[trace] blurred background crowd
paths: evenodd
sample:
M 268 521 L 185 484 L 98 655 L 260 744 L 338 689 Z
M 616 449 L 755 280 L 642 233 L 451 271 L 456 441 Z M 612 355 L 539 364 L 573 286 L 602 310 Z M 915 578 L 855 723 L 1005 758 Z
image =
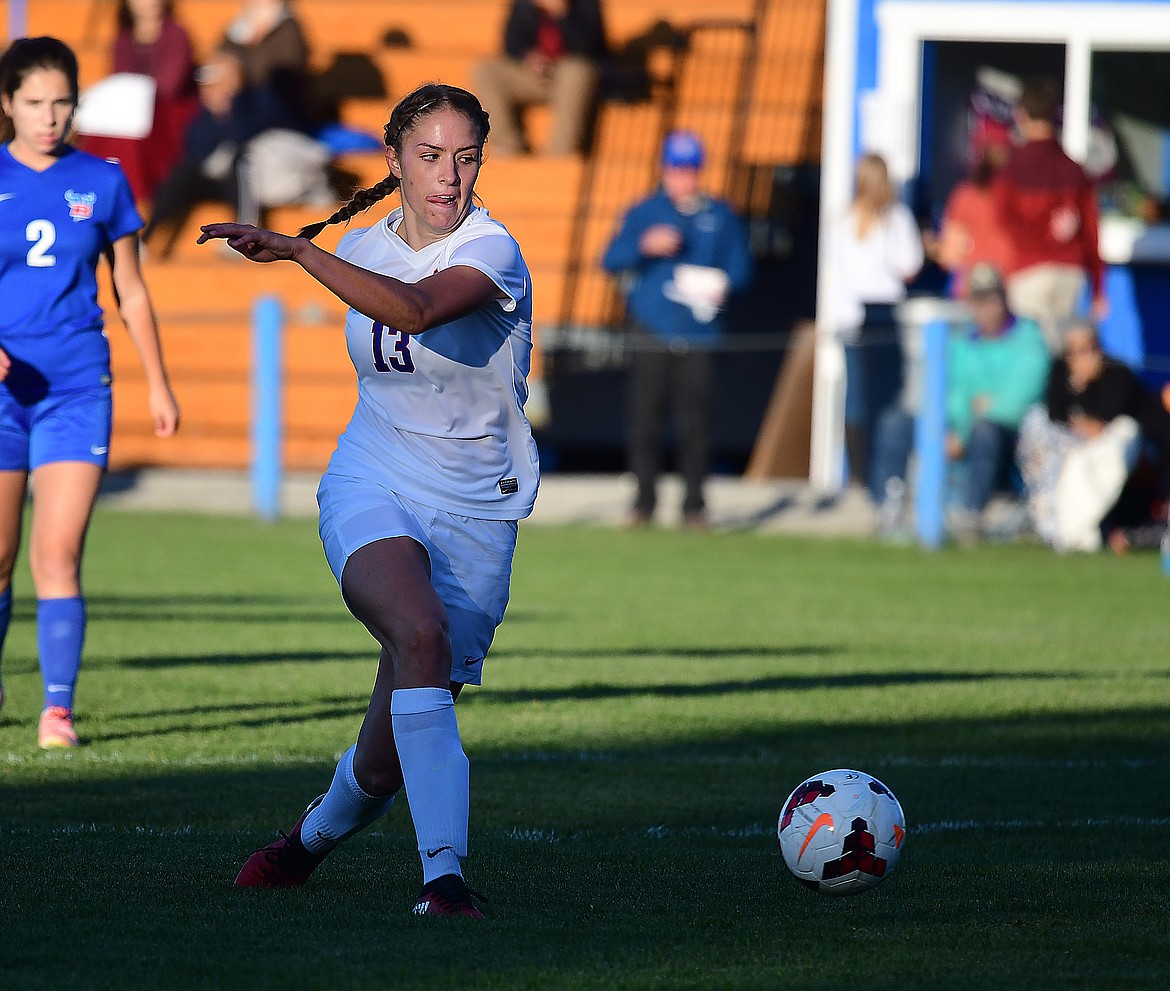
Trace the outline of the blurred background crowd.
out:
M 114 466 L 243 467 L 248 463 L 247 328 L 257 291 L 237 262 L 193 243 L 198 223 L 229 217 L 292 232 L 385 172 L 381 126 L 395 98 L 418 83 L 433 78 L 474 89 L 492 117 L 482 201 L 516 233 L 535 276 L 537 353 L 530 410 L 546 472 L 634 471 L 638 489 L 629 522 L 654 523 L 658 474 L 675 470 L 686 480 L 682 520 L 704 528 L 703 482 L 711 473 L 805 479 L 826 492 L 863 491 L 880 539 L 912 539 L 916 420 L 922 410 L 922 313 L 951 327 L 946 359 L 947 531 L 955 541 L 1038 539 L 1063 552 L 1150 548 L 1163 537 L 1170 484 L 1169 252 L 1162 254 L 1170 120 L 1151 92 L 1170 78 L 1162 21 L 1147 22 L 1147 38 L 1091 50 L 1086 81 L 1075 73 L 1077 51 L 1056 26 L 1036 27 L 1033 41 L 999 39 L 988 25 L 906 28 L 920 55 L 913 111 L 902 104 L 906 82 L 886 56 L 876 3 L 773 0 L 602 3 L 597 0 L 454 0 L 441 17 L 420 18 L 409 2 L 359 0 L 36 0 L 8 6 L 10 26 L 60 36 L 80 54 L 84 87 L 75 127 L 79 147 L 122 164 L 144 219 L 145 264 L 186 417 L 185 436 L 158 446 L 126 402 L 115 419 Z M 352 401 L 348 368 L 320 356 L 312 340 L 335 306 L 292 277 L 273 281 L 286 315 L 286 467 L 321 467 Z M 1117 3 L 1082 5 L 1088 31 L 1121 18 Z M 831 17 L 854 18 L 852 48 L 832 48 Z M 115 352 L 116 371 L 133 389 L 135 370 Z

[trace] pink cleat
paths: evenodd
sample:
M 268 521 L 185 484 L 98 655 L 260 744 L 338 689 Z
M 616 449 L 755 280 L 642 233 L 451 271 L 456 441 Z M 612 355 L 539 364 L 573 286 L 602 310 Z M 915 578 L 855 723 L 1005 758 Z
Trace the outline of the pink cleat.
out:
M 80 744 L 74 727 L 72 710 L 61 706 L 48 706 L 41 712 L 38 728 L 38 744 L 43 749 L 75 748 Z
M 475 905 L 473 898 L 487 901 L 485 897 L 469 889 L 459 874 L 446 874 L 424 885 L 412 910 L 414 915 L 429 915 L 447 917 L 463 917 L 481 919 L 485 918 L 484 913 Z
M 317 853 L 307 850 L 301 839 L 301 830 L 305 819 L 311 810 L 319 805 L 324 796 L 320 796 L 312 802 L 287 834 L 282 831 L 277 841 L 253 853 L 244 864 L 234 883 L 235 887 L 292 888 L 301 887 L 328 854 L 329 850 Z

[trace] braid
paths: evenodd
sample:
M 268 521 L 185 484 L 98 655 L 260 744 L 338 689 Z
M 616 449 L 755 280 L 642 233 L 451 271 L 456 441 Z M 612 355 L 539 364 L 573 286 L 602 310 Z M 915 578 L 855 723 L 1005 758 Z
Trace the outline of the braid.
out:
M 347 202 L 325 220 L 305 226 L 298 232 L 297 236 L 306 238 L 311 241 L 327 226 L 348 221 L 354 216 L 366 210 L 392 193 L 399 185 L 398 178 L 390 174 L 371 187 L 357 190 Z

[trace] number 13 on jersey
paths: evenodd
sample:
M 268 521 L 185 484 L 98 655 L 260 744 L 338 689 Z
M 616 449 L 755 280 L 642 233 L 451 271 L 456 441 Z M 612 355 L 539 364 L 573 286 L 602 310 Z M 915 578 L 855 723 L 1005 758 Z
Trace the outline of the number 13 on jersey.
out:
M 406 373 L 414 372 L 415 366 L 409 347 L 409 335 L 401 331 L 390 330 L 380 323 L 374 322 L 372 326 L 373 348 L 373 360 L 375 369 L 380 372 L 396 371 Z M 388 357 L 383 337 L 387 336 L 392 344 Z

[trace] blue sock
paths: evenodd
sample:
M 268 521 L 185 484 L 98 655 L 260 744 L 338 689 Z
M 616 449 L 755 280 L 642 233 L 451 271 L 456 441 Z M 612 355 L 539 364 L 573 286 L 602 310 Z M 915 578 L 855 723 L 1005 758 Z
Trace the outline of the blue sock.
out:
M 86 613 L 84 600 L 80 596 L 55 599 L 40 599 L 37 603 L 37 637 L 39 658 L 44 690 L 44 705 L 72 709 L 74 690 L 80 668 L 86 625 Z
M 0 593 L 0 659 L 2 659 L 2 652 L 11 618 L 12 610 L 12 588 L 11 585 L 2 593 Z

